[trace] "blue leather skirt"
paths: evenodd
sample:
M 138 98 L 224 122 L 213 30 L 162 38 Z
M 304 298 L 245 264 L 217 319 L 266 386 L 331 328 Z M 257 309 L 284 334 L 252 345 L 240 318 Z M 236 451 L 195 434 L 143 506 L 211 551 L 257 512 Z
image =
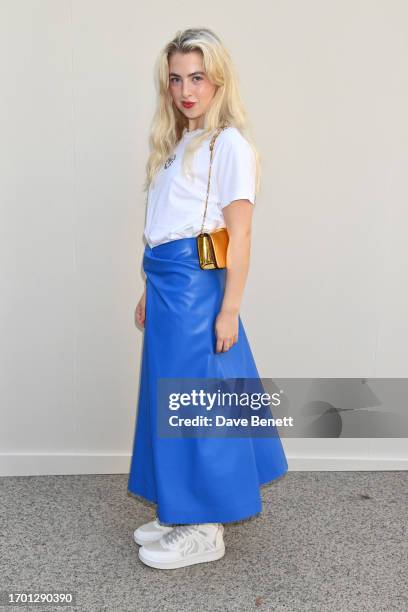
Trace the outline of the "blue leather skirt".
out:
M 238 521 L 259 513 L 262 509 L 260 486 L 281 476 L 287 471 L 288 466 L 279 435 L 268 437 L 212 437 L 166 438 L 157 436 L 157 381 L 158 377 L 211 378 L 258 378 L 258 373 L 242 322 L 239 316 L 238 342 L 225 352 L 216 353 L 215 320 L 221 306 L 226 276 L 226 269 L 204 270 L 199 267 L 196 237 L 170 241 L 151 248 L 146 244 L 143 261 L 143 268 L 146 274 L 146 316 L 143 340 L 137 416 L 128 486 L 128 491 L 157 504 L 157 516 L 162 523 L 182 524 Z

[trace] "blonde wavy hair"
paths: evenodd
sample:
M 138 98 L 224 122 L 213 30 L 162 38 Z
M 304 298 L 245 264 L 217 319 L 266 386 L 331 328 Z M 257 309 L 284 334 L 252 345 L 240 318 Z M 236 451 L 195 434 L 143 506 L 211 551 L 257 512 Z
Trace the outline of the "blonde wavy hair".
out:
M 230 55 L 218 36 L 209 28 L 191 28 L 178 31 L 173 39 L 164 46 L 158 57 L 155 70 L 158 92 L 158 103 L 153 119 L 149 141 L 150 153 L 146 167 L 146 178 L 143 191 L 147 191 L 160 168 L 165 162 L 182 136 L 184 129 L 188 127 L 188 120 L 174 104 L 169 88 L 169 60 L 172 54 L 177 52 L 184 53 L 198 51 L 202 55 L 204 69 L 209 79 L 217 88 L 206 113 L 204 131 L 192 138 L 186 147 L 182 169 L 188 173 L 191 169 L 191 160 L 194 153 L 211 133 L 220 126 L 235 126 L 249 143 L 254 153 L 256 170 L 256 194 L 260 186 L 260 155 L 249 132 L 249 124 L 246 112 L 239 93 L 238 80 Z

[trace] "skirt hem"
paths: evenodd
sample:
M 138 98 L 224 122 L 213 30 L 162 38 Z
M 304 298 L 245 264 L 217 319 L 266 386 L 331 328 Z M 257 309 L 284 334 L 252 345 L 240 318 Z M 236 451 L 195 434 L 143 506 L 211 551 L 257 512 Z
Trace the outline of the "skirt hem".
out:
M 191 511 L 184 512 L 179 510 L 173 511 L 168 508 L 162 514 L 156 507 L 158 518 L 162 523 L 175 524 L 190 524 L 216 522 L 224 523 L 235 522 L 252 518 L 262 512 L 262 501 L 260 497 L 258 502 L 236 506 L 232 508 L 212 509 L 208 507 L 203 513 L 192 517 Z M 147 501 L 157 506 L 158 504 L 157 499 L 149 493 L 139 491 L 135 491 L 128 488 L 128 492 L 144 502 Z M 264 486 L 275 481 L 283 476 L 288 472 L 287 468 L 282 472 L 280 472 L 264 481 L 259 483 L 260 487 Z

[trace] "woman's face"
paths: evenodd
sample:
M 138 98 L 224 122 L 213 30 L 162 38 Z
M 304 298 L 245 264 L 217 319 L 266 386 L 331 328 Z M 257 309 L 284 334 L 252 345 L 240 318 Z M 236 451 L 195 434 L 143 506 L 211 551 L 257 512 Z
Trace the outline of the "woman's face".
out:
M 169 90 L 171 94 L 175 105 L 187 118 L 189 122 L 189 130 L 193 130 L 199 128 L 204 127 L 204 116 L 216 91 L 217 87 L 210 82 L 204 70 L 201 52 L 194 51 L 186 53 L 174 52 L 169 59 Z M 190 103 L 187 107 L 184 103 Z

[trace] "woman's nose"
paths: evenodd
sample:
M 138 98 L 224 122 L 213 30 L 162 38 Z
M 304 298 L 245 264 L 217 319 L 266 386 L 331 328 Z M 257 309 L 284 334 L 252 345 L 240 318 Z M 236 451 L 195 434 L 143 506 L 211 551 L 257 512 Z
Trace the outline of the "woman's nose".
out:
M 184 82 L 182 86 L 182 94 L 184 98 L 188 98 L 190 91 L 190 87 L 188 82 Z

